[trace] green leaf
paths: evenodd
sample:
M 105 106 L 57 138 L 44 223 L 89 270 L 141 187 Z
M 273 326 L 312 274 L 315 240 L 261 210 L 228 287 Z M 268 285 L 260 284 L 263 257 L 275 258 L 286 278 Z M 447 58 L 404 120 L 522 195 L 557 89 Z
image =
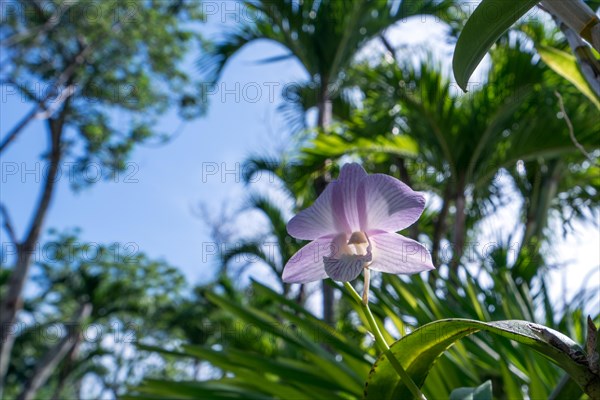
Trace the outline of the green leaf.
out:
M 135 390 L 140 393 L 174 397 L 174 398 L 216 398 L 216 392 L 212 393 L 213 386 L 217 385 L 227 396 L 237 393 L 243 394 L 245 389 L 250 393 L 268 394 L 272 398 L 329 398 L 337 396 L 344 398 L 351 398 L 356 397 L 356 392 L 350 392 L 330 379 L 313 362 L 305 362 L 281 357 L 277 358 L 267 357 L 258 353 L 243 351 L 230 348 L 225 351 L 217 351 L 206 347 L 191 345 L 184 345 L 182 351 L 172 351 L 153 346 L 141 344 L 139 348 L 145 350 L 178 357 L 193 358 L 210 364 L 234 375 L 238 380 L 225 379 L 197 382 L 189 382 L 181 387 L 168 381 L 163 381 L 147 379 Z M 206 390 L 211 394 L 207 397 Z
M 453 58 L 453 67 L 455 78 L 459 86 L 466 91 L 468 80 L 473 72 L 493 43 L 521 17 L 530 9 L 537 4 L 540 0 L 483 0 L 473 13 L 465 25 L 458 39 Z
M 350 140 L 338 135 L 324 134 L 320 133 L 316 138 L 311 141 L 311 146 L 302 149 L 303 153 L 311 155 L 330 157 L 339 157 L 348 154 L 382 153 L 399 155 L 405 157 L 416 157 L 418 153 L 418 146 L 414 140 L 408 136 L 404 135 L 399 135 L 389 138 L 382 135 L 371 138 L 354 138 Z
M 293 333 L 288 329 L 280 329 L 281 325 L 280 322 L 271 316 L 257 309 L 246 307 L 219 295 L 209 292 L 206 296 L 208 300 L 221 308 L 235 315 L 250 324 L 262 330 L 282 339 L 289 345 L 293 345 L 307 351 L 306 357 L 313 359 L 315 363 L 319 363 L 322 367 L 321 372 L 325 375 L 344 388 L 349 392 L 354 393 L 360 392 L 360 378 L 356 372 L 351 369 L 348 365 L 337 360 L 334 355 L 328 352 L 318 343 L 303 335 L 297 335 Z
M 572 55 L 568 53 L 552 47 L 540 45 L 537 50 L 544 63 L 548 65 L 552 70 L 573 84 L 578 90 L 592 101 L 596 107 L 600 109 L 600 101 L 590 88 L 584 77 L 580 71 L 576 58 Z
M 525 345 L 540 353 L 565 370 L 579 386 L 589 391 L 600 390 L 600 382 L 588 368 L 584 351 L 581 347 L 564 335 L 544 326 L 520 320 L 507 320 L 488 323 L 466 319 L 444 319 L 422 326 L 393 344 L 390 349 L 418 386 L 422 386 L 431 368 L 439 356 L 460 339 L 481 330 L 507 338 Z M 396 374 L 388 359 L 382 356 L 373 365 L 365 386 L 365 399 L 382 399 L 411 398 L 411 394 Z
M 568 399 L 580 399 L 583 394 L 582 389 L 572 380 L 568 374 L 565 374 L 561 379 L 548 398 L 549 400 Z
M 241 386 L 237 387 L 229 382 L 235 382 L 235 379 L 224 379 L 220 381 L 204 381 L 200 382 L 182 381 L 167 381 L 147 379 L 136 389 L 138 393 L 125 396 L 126 399 L 162 399 L 166 398 L 189 399 L 196 399 L 200 398 L 214 400 L 238 399 L 259 400 L 266 400 L 272 398 L 262 394 L 251 391 Z
M 481 385 L 474 388 L 470 387 L 466 387 L 458 388 L 452 391 L 450 395 L 450 400 L 492 400 L 492 383 L 488 380 Z

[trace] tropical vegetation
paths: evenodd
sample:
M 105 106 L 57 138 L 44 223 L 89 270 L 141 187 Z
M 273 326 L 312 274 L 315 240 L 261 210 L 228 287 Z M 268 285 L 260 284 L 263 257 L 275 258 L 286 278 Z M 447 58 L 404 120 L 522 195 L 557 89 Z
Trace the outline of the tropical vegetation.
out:
M 586 286 L 560 299 L 554 295 L 548 273 L 562 268 L 551 250 L 580 224 L 599 227 L 600 195 L 600 27 L 597 1 L 482 1 L 473 13 L 465 13 L 460 1 L 240 0 L 246 19 L 221 26 L 222 36 L 214 40 L 203 37 L 203 2 L 151 1 L 135 8 L 144 25 L 123 21 L 62 19 L 71 5 L 59 1 L 18 3 L 38 10 L 28 19 L 8 17 L 0 32 L 6 60 L 2 59 L 2 80 L 18 87 L 34 106 L 20 123 L 2 135 L 1 152 L 7 151 L 30 121 L 46 112 L 48 150 L 41 158 L 50 169 L 24 237 L 17 236 L 7 207 L 1 205 L 4 233 L 17 250 L 12 258 L 3 254 L 0 281 L 2 332 L 0 383 L 5 398 L 33 399 L 86 397 L 144 399 L 356 399 L 426 398 L 431 399 L 600 399 L 599 285 Z M 72 159 L 79 173 L 74 190 L 91 190 L 82 173 L 89 163 L 102 163 L 108 172 L 122 171 L 136 146 L 152 139 L 169 140 L 156 129 L 155 117 L 174 108 L 185 119 L 201 117 L 207 107 L 202 91 L 206 81 L 217 82 L 242 48 L 262 39 L 277 43 L 284 54 L 259 61 L 271 64 L 294 58 L 307 73 L 278 108 L 288 127 L 289 146 L 282 154 L 254 154 L 243 162 L 246 208 L 222 221 L 207 221 L 215 243 L 238 243 L 217 255 L 214 281 L 193 286 L 174 265 L 115 245 L 81 241 L 78 230 L 42 232 L 56 194 L 54 179 L 59 163 Z M 398 233 L 425 246 L 435 269 L 412 275 L 367 272 L 371 260 L 364 259 L 364 276 L 326 273 L 325 279 L 289 280 L 283 269 L 308 242 L 289 222 L 292 217 L 323 204 L 351 167 L 388 176 L 369 189 L 370 196 L 382 195 L 384 186 L 400 180 L 418 193 L 426 204 L 415 224 L 404 224 Z M 425 47 L 397 47 L 388 33 L 412 34 L 399 23 L 413 17 L 446 25 L 447 39 L 456 49 L 453 61 Z M 218 229 L 225 223 L 243 224 L 248 213 L 259 214 L 265 230 L 249 234 Z M 33 80 L 54 85 L 60 103 L 27 91 Z M 134 78 L 136 102 L 109 93 Z M 47 237 L 48 257 L 34 260 L 31 249 Z M 266 268 L 246 285 L 237 277 L 259 265 Z M 252 183 L 259 173 L 275 178 L 268 188 L 256 188 Z M 111 9 L 104 15 L 127 15 L 127 5 L 101 3 Z M 128 115 L 128 124 L 117 124 L 112 118 L 115 109 Z M 468 80 L 486 54 L 479 83 Z M 199 57 L 195 71 L 184 63 L 189 54 Z M 490 10 L 501 11 L 502 18 L 489 21 Z M 37 286 L 33 294 L 23 291 L 27 281 Z M 529 18 L 520 18 L 534 7 L 540 12 Z M 92 96 L 77 96 L 74 91 L 92 92 Z M 95 329 L 111 325 L 111 332 Z

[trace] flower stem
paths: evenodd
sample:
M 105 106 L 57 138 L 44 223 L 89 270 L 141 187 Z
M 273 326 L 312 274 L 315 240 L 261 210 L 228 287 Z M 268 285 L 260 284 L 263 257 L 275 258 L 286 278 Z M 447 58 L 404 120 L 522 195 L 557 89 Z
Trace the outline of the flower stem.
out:
M 370 280 L 370 270 L 367 268 L 365 268 L 363 274 L 364 272 L 364 284 L 362 300 L 364 304 L 368 306 L 368 299 Z
M 365 303 L 359 294 L 355 290 L 349 282 L 344 282 L 344 285 L 355 301 L 359 304 L 369 323 L 377 345 L 382 353 L 386 356 L 397 373 L 416 399 L 423 400 L 427 400 L 424 395 L 394 355 L 382 334 L 370 309 L 368 303 Z

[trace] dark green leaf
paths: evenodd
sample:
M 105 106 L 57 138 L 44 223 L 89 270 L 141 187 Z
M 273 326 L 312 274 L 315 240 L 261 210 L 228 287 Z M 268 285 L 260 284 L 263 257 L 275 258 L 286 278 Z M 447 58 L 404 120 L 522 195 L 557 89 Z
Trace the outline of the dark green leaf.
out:
M 581 347 L 567 337 L 544 326 L 520 320 L 510 320 L 487 323 L 469 319 L 448 319 L 436 321 L 423 326 L 393 344 L 390 349 L 418 386 L 422 386 L 431 368 L 439 356 L 461 338 L 482 330 L 513 340 L 534 349 L 564 369 L 582 388 L 589 387 L 585 390 L 595 390 L 600 383 L 586 365 L 585 354 Z M 383 356 L 374 364 L 367 381 L 365 391 L 366 399 L 385 399 L 410 398 L 410 393 L 398 377 L 388 360 Z
M 468 80 L 475 69 L 493 43 L 521 17 L 530 9 L 537 4 L 539 0 L 483 0 L 473 13 L 467 22 L 458 39 L 453 58 L 453 68 L 455 77 L 459 86 L 466 91 Z

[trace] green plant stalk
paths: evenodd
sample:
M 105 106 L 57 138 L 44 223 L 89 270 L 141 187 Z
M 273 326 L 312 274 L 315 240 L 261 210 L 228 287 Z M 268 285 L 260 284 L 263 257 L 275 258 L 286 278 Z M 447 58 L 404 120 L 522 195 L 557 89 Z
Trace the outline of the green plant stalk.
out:
M 425 396 L 390 350 L 389 346 L 385 340 L 367 303 L 362 301 L 361 297 L 355 290 L 349 282 L 344 282 L 344 285 L 354 299 L 361 307 L 371 327 L 372 332 L 375 338 L 375 342 L 379 349 L 388 359 L 397 373 L 404 382 L 415 398 L 421 400 L 427 400 Z

